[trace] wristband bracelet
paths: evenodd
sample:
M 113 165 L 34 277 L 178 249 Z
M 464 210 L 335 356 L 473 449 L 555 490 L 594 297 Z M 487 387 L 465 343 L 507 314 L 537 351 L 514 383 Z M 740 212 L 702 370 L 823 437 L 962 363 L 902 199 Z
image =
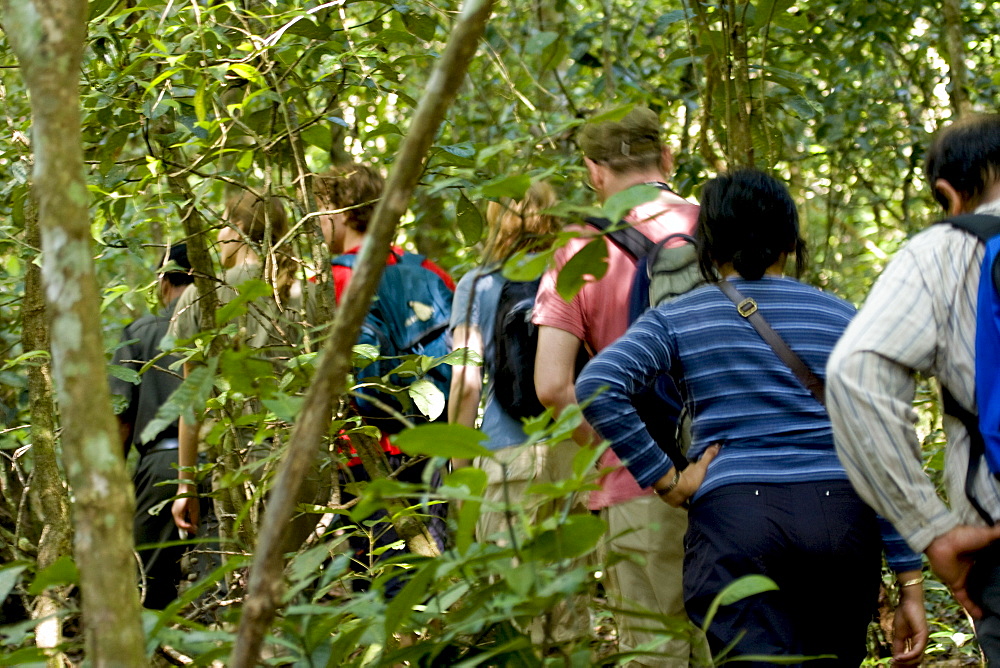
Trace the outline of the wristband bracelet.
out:
M 924 581 L 924 577 L 920 575 L 920 577 L 905 581 L 896 583 L 900 589 L 911 586 L 921 585 Z
M 681 474 L 681 470 L 675 466 L 675 474 L 669 484 L 664 489 L 653 489 L 661 498 L 672 492 L 677 486 L 679 482 Z

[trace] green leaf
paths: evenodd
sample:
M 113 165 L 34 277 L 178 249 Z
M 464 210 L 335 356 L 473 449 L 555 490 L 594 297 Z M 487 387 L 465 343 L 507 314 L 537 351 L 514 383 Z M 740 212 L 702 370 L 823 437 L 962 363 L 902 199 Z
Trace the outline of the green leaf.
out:
M 141 383 L 141 378 L 138 372 L 131 368 L 120 365 L 110 364 L 108 367 L 108 373 L 118 379 L 130 383 L 137 385 Z
M 459 509 L 457 527 L 454 538 L 456 548 L 460 554 L 465 554 L 475 542 L 475 530 L 480 514 L 481 500 L 475 498 L 464 500 Z M 488 481 L 486 472 L 479 468 L 470 466 L 458 469 L 447 475 L 442 482 L 442 488 L 463 488 L 468 496 L 475 497 L 482 497 Z
M 481 187 L 481 196 L 488 198 L 497 198 L 506 197 L 518 200 L 524 197 L 526 193 L 531 186 L 531 177 L 524 173 L 500 177 L 484 183 Z
M 246 63 L 233 63 L 229 65 L 228 70 L 241 78 L 248 80 L 261 87 L 266 87 L 266 82 L 258 70 L 254 67 Z
M 748 575 L 737 579 L 722 589 L 711 603 L 705 618 L 702 628 L 708 629 L 720 606 L 729 605 L 745 598 L 768 591 L 775 591 L 779 589 L 774 581 L 764 575 Z
M 79 572 L 73 560 L 68 556 L 62 556 L 49 566 L 38 573 L 28 589 L 29 594 L 36 596 L 52 586 L 75 584 L 79 583 Z
M 280 419 L 289 423 L 294 423 L 305 401 L 305 396 L 295 396 L 284 394 L 280 394 L 274 397 L 261 400 L 263 405 Z
M 311 145 L 328 152 L 331 147 L 331 134 L 328 128 L 315 124 L 307 128 L 300 133 L 302 140 Z
M 550 45 L 556 41 L 559 37 L 559 32 L 543 31 L 534 34 L 527 42 L 525 46 L 525 53 L 533 55 L 539 55 Z
M 557 291 L 564 300 L 570 301 L 589 280 L 599 280 L 607 273 L 607 245 L 603 237 L 598 237 L 591 241 L 577 252 L 563 267 L 559 272 L 556 284 Z
M 407 391 L 417 408 L 432 421 L 437 419 L 444 411 L 446 400 L 444 393 L 431 381 L 424 377 L 408 385 Z
M 662 191 L 656 186 L 645 184 L 640 184 L 621 191 L 608 198 L 603 207 L 604 217 L 614 222 L 620 221 L 629 211 L 638 206 L 657 199 Z
M 572 514 L 556 528 L 543 532 L 525 546 L 525 551 L 531 554 L 531 558 L 545 562 L 578 557 L 594 549 L 607 529 L 607 523 L 599 517 L 587 514 Z
M 456 205 L 456 220 L 459 230 L 466 245 L 471 246 L 478 242 L 482 236 L 483 228 L 483 218 L 477 207 L 470 201 L 466 195 L 462 192 Z
M 793 0 L 761 0 L 756 8 L 755 27 L 762 28 L 768 24 L 769 22 L 783 13 L 793 4 Z
M 160 406 L 154 419 L 147 424 L 140 436 L 140 442 L 144 443 L 153 438 L 182 415 L 187 419 L 194 421 L 195 409 L 203 406 L 214 385 L 214 377 L 218 362 L 218 358 L 212 358 L 206 366 L 199 366 L 193 369 L 165 403 Z
M 273 294 L 270 285 L 261 279 L 250 279 L 236 286 L 237 296 L 216 311 L 216 325 L 220 326 L 241 315 L 247 311 L 247 304 L 258 298 Z
M 408 31 L 420 39 L 426 41 L 430 41 L 434 37 L 437 27 L 437 22 L 432 16 L 421 14 L 414 12 L 409 12 L 402 15 L 403 22 Z
M 541 276 L 549 265 L 554 249 L 540 253 L 534 253 L 526 251 L 520 251 L 511 256 L 504 264 L 502 273 L 505 278 L 512 281 L 532 281 Z
M 387 637 L 396 632 L 409 619 L 415 606 L 424 600 L 432 589 L 431 584 L 436 574 L 437 564 L 433 561 L 425 562 L 417 573 L 411 577 L 406 584 L 387 606 L 385 614 L 385 629 Z
M 397 434 L 391 441 L 407 455 L 424 455 L 449 458 L 470 458 L 489 455 L 489 450 L 480 444 L 488 438 L 481 431 L 462 425 L 437 423 L 421 425 Z
M 0 603 L 6 600 L 12 590 L 20 578 L 21 573 L 28 567 L 27 562 L 14 562 L 0 566 Z

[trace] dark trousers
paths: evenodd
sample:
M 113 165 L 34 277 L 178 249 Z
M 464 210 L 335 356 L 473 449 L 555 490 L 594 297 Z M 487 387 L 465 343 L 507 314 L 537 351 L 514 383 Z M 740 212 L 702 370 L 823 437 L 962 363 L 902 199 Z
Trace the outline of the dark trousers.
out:
M 352 570 L 359 575 L 365 574 L 375 565 L 393 557 L 397 557 L 409 553 L 405 546 L 383 549 L 401 540 L 384 510 L 377 510 L 357 525 L 362 530 L 349 537 L 349 545 L 353 554 L 351 562 Z M 440 550 L 444 549 L 446 534 L 446 522 L 447 507 L 445 503 L 422 504 L 420 516 Z M 421 483 L 428 461 L 404 469 L 397 479 L 402 482 Z M 357 465 L 349 468 L 348 472 L 341 474 L 341 485 L 352 480 L 358 482 L 371 480 L 363 466 Z M 386 599 L 391 599 L 399 592 L 405 583 L 399 575 L 386 579 L 383 590 Z M 386 455 L 390 471 L 400 468 L 410 458 L 405 455 Z M 352 584 L 354 591 L 368 591 L 369 580 L 357 577 Z M 434 471 L 430 482 L 433 489 L 441 484 L 440 471 Z M 343 490 L 341 496 L 342 504 L 355 497 Z M 406 500 L 413 506 L 422 503 L 418 497 Z
M 970 572 L 967 582 L 968 595 L 983 609 L 983 617 L 975 622 L 975 627 L 977 639 L 989 665 L 1000 666 L 1000 544 L 994 544 L 976 554 L 975 562 Z
M 780 589 L 761 593 L 720 607 L 707 632 L 713 655 L 735 642 L 728 656 L 749 655 L 834 655 L 836 660 L 808 661 L 807 666 L 858 666 L 866 655 L 866 630 L 876 606 L 880 574 L 881 545 L 876 516 L 845 480 L 786 484 L 730 484 L 707 493 L 691 507 L 685 543 L 684 584 L 686 610 L 694 623 L 701 627 L 712 602 L 724 587 L 743 575 L 762 574 L 774 580 Z M 765 661 L 751 665 L 771 665 Z
M 148 452 L 140 457 L 133 481 L 136 499 L 136 507 L 133 524 L 133 534 L 145 576 L 146 592 L 143 604 L 146 608 L 161 610 L 177 597 L 177 589 L 182 577 L 180 560 L 186 548 L 180 545 L 158 546 L 164 543 L 181 540 L 171 513 L 171 504 L 167 501 L 177 494 L 177 485 L 157 485 L 162 482 L 177 479 L 178 450 L 174 448 Z M 152 516 L 149 511 L 159 505 L 160 509 Z M 144 544 L 155 547 L 143 548 Z

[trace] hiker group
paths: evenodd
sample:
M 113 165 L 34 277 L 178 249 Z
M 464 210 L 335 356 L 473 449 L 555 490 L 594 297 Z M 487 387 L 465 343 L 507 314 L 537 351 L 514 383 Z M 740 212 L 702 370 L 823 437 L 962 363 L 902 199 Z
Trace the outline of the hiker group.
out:
M 374 430 L 388 464 L 405 481 L 439 481 L 427 460 L 411 463 L 391 438 L 421 412 L 378 385 L 428 384 L 429 395 L 448 397 L 441 420 L 482 429 L 490 455 L 450 464 L 483 468 L 488 480 L 476 539 L 503 544 L 513 532 L 502 504 L 518 499 L 534 523 L 566 511 L 565 505 L 531 503 L 530 486 L 567 479 L 579 448 L 611 444 L 599 459 L 599 488 L 574 501 L 570 513 L 599 513 L 609 525 L 604 548 L 625 557 L 611 562 L 602 583 L 615 611 L 621 651 L 634 650 L 637 666 L 707 665 L 711 654 L 806 657 L 831 665 L 859 665 L 867 654 L 866 634 L 880 592 L 882 555 L 895 575 L 898 603 L 894 619 L 893 660 L 903 666 L 921 662 L 928 639 L 921 554 L 974 619 L 980 644 L 989 661 L 1000 660 L 1000 509 L 1000 189 L 1000 114 L 960 119 L 937 134 L 927 150 L 926 177 L 946 219 L 914 236 L 886 267 L 861 308 L 797 280 L 808 258 L 795 204 L 782 181 L 758 169 L 738 168 L 705 182 L 697 205 L 679 196 L 667 184 L 675 166 L 654 111 L 638 107 L 620 119 L 588 122 L 576 136 L 590 184 L 601 202 L 637 187 L 650 196 L 619 220 L 590 218 L 568 226 L 550 213 L 557 196 L 545 182 L 534 183 L 522 199 L 489 202 L 482 262 L 457 282 L 426 257 L 393 246 L 359 341 L 379 349 L 354 370 L 361 387 L 348 410 Z M 293 234 L 278 200 L 245 193 L 229 200 L 219 238 L 223 274 L 213 290 L 223 312 L 242 314 L 233 342 L 269 360 L 286 359 L 297 346 L 289 312 L 317 326 L 316 285 L 294 281 L 294 266 L 272 249 Z M 152 368 L 137 386 L 119 381 L 112 390 L 126 397 L 122 437 L 138 449 L 136 543 L 163 543 L 198 528 L 206 506 L 195 480 L 203 430 L 189 418 L 147 429 L 180 380 Z M 352 163 L 313 178 L 323 239 L 332 256 L 333 301 L 339 304 L 347 290 L 384 182 L 374 167 Z M 182 246 L 174 246 L 160 265 L 163 315 L 127 327 L 115 361 L 139 369 L 158 356 L 158 340 L 193 341 L 208 327 Z M 939 379 L 945 398 L 947 506 L 923 470 L 913 402 L 917 374 Z M 581 595 L 527 626 L 532 638 L 564 643 L 584 642 L 592 632 L 587 603 Z M 176 595 L 176 555 L 157 549 L 142 552 L 150 583 L 147 607 L 162 607 Z M 529 444 L 524 422 L 549 409 L 554 417 L 577 405 L 585 417 L 568 441 Z M 506 279 L 503 264 L 516 254 L 547 251 L 563 230 L 574 232 L 537 282 Z M 561 295 L 560 270 L 593 244 L 603 244 L 604 266 L 568 300 Z M 765 575 L 778 586 L 715 609 L 719 592 L 746 575 Z M 350 539 L 356 562 L 378 550 L 383 558 L 403 552 L 394 529 L 367 540 L 361 532 Z M 338 438 L 340 486 L 369 479 L 361 458 L 346 438 Z M 459 356 L 422 374 L 397 371 L 398 356 L 442 357 L 455 350 Z M 427 531 L 442 550 L 448 542 L 444 504 L 426 504 Z M 264 276 L 274 293 L 248 297 L 239 284 Z M 303 536 L 316 528 L 313 516 L 296 518 Z M 402 573 L 383 586 L 388 598 L 402 587 Z M 197 355 L 183 364 L 185 376 L 199 371 Z M 668 634 L 649 620 L 676 620 Z M 180 465 L 180 488 L 155 483 L 175 479 Z M 154 506 L 176 496 L 157 516 Z M 318 504 L 328 491 L 315 484 Z

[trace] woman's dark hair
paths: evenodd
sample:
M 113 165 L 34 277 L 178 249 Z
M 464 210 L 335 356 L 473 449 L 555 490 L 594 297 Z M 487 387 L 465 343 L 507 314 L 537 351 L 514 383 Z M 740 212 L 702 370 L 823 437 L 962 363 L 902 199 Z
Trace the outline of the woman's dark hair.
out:
M 796 274 L 800 275 L 806 260 L 805 245 L 799 234 L 799 223 L 796 207 L 785 185 L 765 172 L 750 168 L 740 168 L 712 179 L 703 187 L 696 235 L 699 247 L 701 273 L 710 281 L 717 280 L 716 268 L 730 262 L 740 276 L 749 280 L 756 280 L 785 253 L 794 253 L 796 260 Z

